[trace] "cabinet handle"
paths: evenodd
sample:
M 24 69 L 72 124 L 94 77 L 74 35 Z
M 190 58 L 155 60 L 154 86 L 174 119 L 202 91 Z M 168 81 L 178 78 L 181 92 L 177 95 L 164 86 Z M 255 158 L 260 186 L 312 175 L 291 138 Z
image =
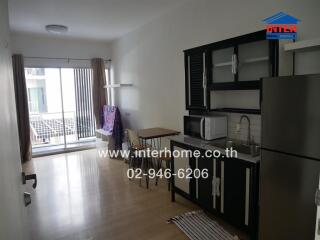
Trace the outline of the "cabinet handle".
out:
M 231 69 L 232 74 L 234 74 L 234 53 L 231 58 L 231 64 L 232 62 Z
M 196 178 L 196 199 L 199 199 L 199 188 L 198 184 L 199 184 L 198 178 Z M 195 161 L 196 165 L 195 168 L 198 169 L 198 158 L 196 158 Z
M 234 54 L 232 56 L 232 74 L 234 74 L 234 76 L 237 72 L 237 56 L 238 55 Z
M 212 184 L 212 188 L 213 204 L 213 208 L 216 209 L 216 204 L 217 188 L 216 173 L 216 160 L 217 159 L 213 158 L 213 173 Z
M 248 168 L 246 168 L 246 183 L 245 200 L 245 225 L 248 226 L 249 224 L 249 210 L 250 204 L 249 206 L 250 202 L 250 169 Z
M 220 178 L 213 177 L 212 182 L 212 196 L 217 197 L 215 196 L 219 197 L 220 195 Z
M 219 197 L 220 195 L 220 179 L 215 177 L 213 177 L 212 182 L 212 190 L 213 204 L 213 208 L 216 209 L 216 197 Z
M 237 56 L 238 55 L 234 54 L 234 74 L 238 73 L 237 72 L 237 63 L 238 65 L 237 60 L 238 62 Z
M 204 99 L 203 100 L 205 101 L 203 102 L 205 107 L 207 107 L 207 101 L 206 103 L 207 94 L 206 79 L 206 74 L 204 71 L 203 78 L 203 87 L 204 95 L 203 93 Z
M 212 196 L 215 197 L 216 197 L 216 179 L 214 176 L 212 179 Z
M 216 196 L 219 197 L 220 197 L 220 178 L 216 178 L 215 182 L 216 182 L 215 186 L 216 184 Z
M 207 54 L 203 53 L 203 87 L 204 95 L 203 93 L 204 97 L 204 104 L 205 108 L 207 105 L 206 101 L 207 91 L 206 92 L 207 87 L 206 84 L 207 86 L 206 81 L 207 81 L 206 76 L 206 58 L 205 60 L 206 55 Z
M 221 181 L 220 179 L 221 184 L 220 189 L 221 193 L 220 202 L 220 212 L 223 213 L 224 213 L 224 161 L 221 161 Z
M 205 119 L 203 116 L 200 121 L 200 136 L 203 140 L 205 137 L 203 133 L 203 124 L 205 120 Z
M 206 76 L 206 72 L 205 71 L 207 70 L 203 69 L 203 79 L 202 86 L 204 90 L 206 87 L 206 81 L 205 83 Z

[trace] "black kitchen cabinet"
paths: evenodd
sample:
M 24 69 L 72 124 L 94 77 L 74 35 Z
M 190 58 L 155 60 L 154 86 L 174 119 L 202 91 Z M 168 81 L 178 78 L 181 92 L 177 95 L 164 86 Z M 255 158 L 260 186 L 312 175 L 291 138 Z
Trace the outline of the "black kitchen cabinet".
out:
M 217 42 L 209 45 L 206 50 L 210 52 L 208 62 L 210 69 L 208 74 L 209 82 L 209 86 L 210 90 L 245 90 L 260 89 L 261 85 L 260 80 L 261 78 L 275 76 L 278 74 L 278 40 L 266 40 L 266 32 L 264 30 Z
M 253 163 L 239 159 L 233 158 L 221 158 L 218 162 L 218 175 L 220 179 L 220 204 L 219 211 L 222 217 L 228 222 L 250 233 L 253 239 L 256 239 L 258 224 L 258 175 L 259 163 Z
M 252 186 L 254 185 L 253 177 L 254 171 L 254 166 L 245 161 L 239 159 L 229 158 L 225 158 L 219 162 L 220 166 L 221 188 L 221 200 L 220 211 L 227 220 L 231 223 L 240 227 L 249 227 L 253 223 L 251 217 L 251 211 L 255 208 L 249 203 L 252 201 L 250 198 L 253 192 Z
M 245 216 L 249 209 L 246 209 L 246 193 L 249 189 L 246 189 L 246 168 L 241 161 L 239 161 L 232 159 L 228 159 L 220 161 L 220 174 L 222 177 L 221 182 L 222 182 L 221 186 L 222 190 L 220 211 L 224 216 L 227 219 L 234 224 L 240 226 L 245 225 L 246 220 Z
M 223 156 L 217 159 L 213 158 L 206 158 L 204 154 L 205 150 L 177 142 L 171 140 L 171 150 L 177 150 L 182 149 L 194 151 L 199 150 L 202 156 L 198 158 L 191 158 L 187 160 L 183 160 L 179 164 L 180 159 L 173 158 L 172 172 L 177 172 L 179 166 L 187 167 L 200 172 L 204 169 L 208 169 L 208 178 L 195 178 L 191 179 L 185 184 L 181 184 L 181 180 L 176 176 L 172 176 L 172 200 L 175 201 L 175 193 L 179 194 L 196 203 L 206 210 L 222 218 L 229 223 L 249 233 L 252 239 L 256 239 L 258 224 L 258 195 L 259 163 L 251 162 L 235 158 L 227 158 Z
M 185 55 L 185 74 L 186 96 L 186 109 L 191 110 L 205 110 L 210 109 L 210 91 L 229 90 L 246 90 L 261 89 L 261 83 L 260 79 L 264 77 L 278 76 L 278 58 L 279 44 L 278 40 L 266 40 L 266 32 L 264 30 L 252 33 L 221 41 L 190 49 L 184 51 Z
M 216 162 L 214 163 L 213 159 L 204 157 L 204 153 L 202 152 L 203 156 L 198 159 L 194 159 L 196 160 L 196 165 L 195 169 L 199 169 L 197 171 L 201 172 L 204 170 L 208 171 L 208 176 L 209 177 L 205 178 L 201 176 L 200 177 L 196 179 L 196 187 L 197 191 L 196 198 L 199 204 L 203 207 L 209 210 L 216 209 L 216 204 L 213 202 L 216 201 L 216 196 L 214 196 L 213 183 L 213 174 L 214 170 L 213 169 Z
M 191 51 L 185 52 L 185 82 L 186 104 L 186 109 L 191 110 L 197 109 L 200 110 L 205 110 L 209 108 L 209 99 L 210 97 L 207 86 L 207 64 L 208 58 L 207 54 L 205 50 L 200 48 L 195 50 L 196 51 Z

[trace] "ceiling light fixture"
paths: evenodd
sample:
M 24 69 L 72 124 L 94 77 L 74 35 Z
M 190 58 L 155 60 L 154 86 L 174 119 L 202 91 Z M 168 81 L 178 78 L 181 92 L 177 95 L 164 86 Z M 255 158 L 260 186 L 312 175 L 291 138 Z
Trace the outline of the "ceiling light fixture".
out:
M 63 25 L 51 24 L 50 25 L 46 25 L 45 28 L 47 32 L 56 34 L 60 34 L 64 33 L 68 31 L 68 27 Z

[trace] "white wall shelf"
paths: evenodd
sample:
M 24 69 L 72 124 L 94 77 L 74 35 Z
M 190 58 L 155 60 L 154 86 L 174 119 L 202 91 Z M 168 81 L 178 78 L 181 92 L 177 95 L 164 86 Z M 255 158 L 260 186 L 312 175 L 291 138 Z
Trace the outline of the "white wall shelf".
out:
M 131 83 L 121 83 L 119 84 L 115 84 L 105 85 L 104 88 L 113 88 L 126 87 L 134 85 Z
M 320 45 L 320 38 L 316 39 L 314 39 L 299 41 L 291 43 L 288 43 L 284 45 L 284 50 L 287 51 L 309 50 L 309 49 L 318 47 L 319 49 Z

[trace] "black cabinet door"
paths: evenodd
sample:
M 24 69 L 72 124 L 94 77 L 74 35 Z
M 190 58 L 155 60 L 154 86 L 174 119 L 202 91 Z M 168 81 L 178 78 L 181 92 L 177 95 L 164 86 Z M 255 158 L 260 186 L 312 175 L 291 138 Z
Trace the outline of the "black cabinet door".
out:
M 245 162 L 238 159 L 224 158 L 220 163 L 221 192 L 220 211 L 224 218 L 235 225 L 242 227 L 249 227 L 250 217 L 250 186 L 252 185 L 251 180 L 251 169 L 250 165 Z
M 191 110 L 201 110 L 209 108 L 207 103 L 209 96 L 206 85 L 207 85 L 207 81 L 206 60 L 207 56 L 205 51 L 199 50 L 197 51 L 185 52 L 185 77 L 186 109 Z
M 236 54 L 236 50 L 235 46 L 227 46 L 227 45 L 222 48 L 210 48 L 209 53 L 210 56 L 209 61 L 209 69 L 210 69 L 209 73 L 210 83 L 216 86 L 228 84 L 232 84 L 235 82 L 236 78 L 235 60 Z
M 197 201 L 198 201 L 200 205 L 209 210 L 210 210 L 214 209 L 213 198 L 213 173 L 214 163 L 212 158 L 200 157 L 202 158 L 198 158 L 197 163 L 197 167 L 194 173 L 194 175 L 197 179 L 196 178 L 197 186 Z M 203 172 L 204 171 L 208 172 L 208 176 L 207 178 Z M 197 178 L 199 174 L 200 174 L 200 178 Z
M 265 30 L 256 32 L 225 40 L 208 45 L 209 56 L 208 61 L 209 77 L 209 86 L 210 90 L 218 91 L 219 90 L 241 90 L 260 89 L 261 87 L 260 79 L 264 77 L 277 76 L 278 72 L 278 40 L 266 40 L 266 34 Z

